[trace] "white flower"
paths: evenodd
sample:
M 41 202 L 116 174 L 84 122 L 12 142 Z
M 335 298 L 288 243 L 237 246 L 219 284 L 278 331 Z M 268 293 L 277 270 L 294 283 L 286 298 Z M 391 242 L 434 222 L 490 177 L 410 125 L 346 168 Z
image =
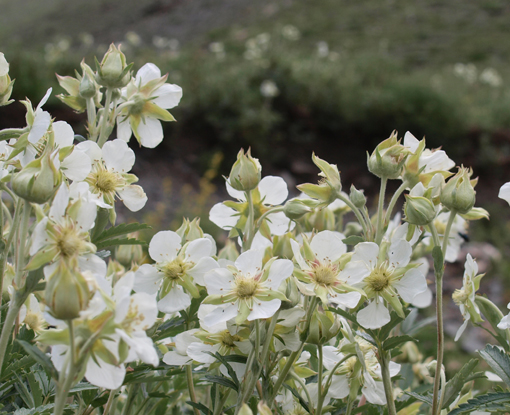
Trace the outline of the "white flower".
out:
M 128 209 L 135 212 L 144 207 L 147 201 L 147 197 L 143 190 L 140 186 L 131 184 L 139 180 L 135 175 L 128 174 L 135 162 L 135 154 L 127 145 L 124 141 L 117 139 L 105 143 L 102 149 L 94 142 L 90 141 L 81 142 L 75 147 L 80 151 L 85 152 L 93 163 L 92 170 L 85 180 L 89 184 L 91 192 L 99 197 L 108 205 L 113 206 L 117 195 Z
M 123 89 L 122 94 L 123 103 L 119 107 L 120 111 L 117 117 L 117 133 L 119 138 L 127 142 L 133 133 L 142 146 L 149 148 L 155 148 L 163 139 L 163 131 L 160 120 L 167 121 L 174 121 L 173 116 L 166 110 L 177 106 L 182 96 L 182 89 L 177 85 L 165 83 L 169 75 L 161 76 L 161 72 L 157 66 L 151 63 L 146 63 L 137 73 L 136 78 Z
M 210 257 L 212 244 L 208 238 L 198 238 L 181 246 L 181 237 L 173 231 L 161 231 L 154 236 L 149 245 L 149 255 L 157 264 L 144 264 L 136 272 L 136 278 L 134 288 L 135 292 L 143 292 L 153 295 L 157 293 L 160 289 L 158 306 L 159 310 L 165 313 L 172 313 L 187 308 L 191 303 L 191 297 L 199 297 L 199 290 L 195 284 L 204 285 L 204 273 L 218 267 L 217 262 Z
M 510 204 L 510 182 L 506 182 L 503 186 L 502 185 L 499 191 L 498 197 L 506 201 Z
M 204 317 L 205 324 L 209 326 L 235 318 L 238 325 L 247 320 L 264 319 L 271 317 L 280 307 L 281 301 L 287 299 L 278 289 L 283 281 L 293 273 L 293 266 L 291 261 L 284 259 L 270 259 L 262 269 L 263 250 L 249 250 L 240 255 L 233 265 L 215 269 L 205 275 L 204 280 L 209 295 L 202 303 L 218 305 L 216 309 Z
M 416 295 L 426 290 L 427 286 L 425 277 L 414 265 L 408 266 L 412 252 L 412 246 L 405 240 L 399 239 L 391 243 L 385 258 L 379 258 L 380 254 L 379 246 L 372 242 L 364 242 L 356 245 L 352 258 L 341 273 L 341 277 L 363 280 L 357 285 L 363 289 L 371 301 L 368 306 L 358 312 L 357 317 L 358 323 L 365 328 L 374 329 L 382 327 L 390 321 L 390 313 L 384 302 L 388 302 L 399 315 L 404 316 L 399 296 L 406 302 L 411 303 Z

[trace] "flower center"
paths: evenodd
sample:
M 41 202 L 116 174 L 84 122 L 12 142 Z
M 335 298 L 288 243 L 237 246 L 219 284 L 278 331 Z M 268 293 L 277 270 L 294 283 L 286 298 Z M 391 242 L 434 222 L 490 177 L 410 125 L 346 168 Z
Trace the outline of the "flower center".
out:
M 466 302 L 468 298 L 468 293 L 463 289 L 456 289 L 452 295 L 452 298 L 455 304 L 458 305 L 459 305 Z
M 70 228 L 64 228 L 58 236 L 56 242 L 56 244 L 62 256 L 68 258 L 73 256 L 82 250 L 83 241 L 74 229 Z
M 257 290 L 259 285 L 258 281 L 253 278 L 247 277 L 237 277 L 235 283 L 237 287 L 233 290 L 237 295 L 237 297 L 241 299 L 245 299 L 253 297 Z
M 26 315 L 24 321 L 24 323 L 30 327 L 30 328 L 36 332 L 41 331 L 44 327 L 44 320 L 37 314 L 29 311 Z
M 173 261 L 163 264 L 160 270 L 168 280 L 174 281 L 183 278 L 187 271 L 192 265 L 183 261 L 182 259 L 176 257 Z
M 337 280 L 337 276 L 338 274 L 337 270 L 335 266 L 331 264 L 313 264 L 312 266 L 313 268 L 311 276 L 314 281 L 318 284 L 326 286 L 330 286 L 334 284 Z
M 221 337 L 220 341 L 223 345 L 227 347 L 232 348 L 236 347 L 235 342 L 240 341 L 241 341 L 241 337 L 237 335 L 231 335 L 229 331 L 225 330 L 221 333 Z
M 119 184 L 119 178 L 117 173 L 104 170 L 99 170 L 93 174 L 92 181 L 92 185 L 96 188 L 98 192 L 103 193 L 109 193 L 115 191 Z
M 389 286 L 389 274 L 386 269 L 375 268 L 368 277 L 366 277 L 365 281 L 368 287 L 375 292 L 379 292 L 383 290 Z

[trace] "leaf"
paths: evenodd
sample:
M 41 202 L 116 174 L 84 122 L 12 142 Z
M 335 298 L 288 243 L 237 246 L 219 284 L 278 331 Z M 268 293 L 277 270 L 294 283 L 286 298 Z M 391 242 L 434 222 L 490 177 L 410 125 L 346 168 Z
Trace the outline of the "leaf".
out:
M 501 320 L 501 313 L 499 309 L 487 298 L 478 294 L 475 298 L 475 303 L 479 308 L 481 312 L 489 322 L 492 327 L 494 331 L 493 335 L 498 341 L 501 346 L 508 352 L 509 350 L 509 343 L 508 345 L 506 330 L 503 330 L 497 327 Z
M 143 241 L 133 238 L 116 238 L 112 239 L 109 239 L 95 244 L 98 250 L 102 250 L 108 247 L 110 247 L 122 245 L 147 245 L 145 241 Z
M 136 223 L 121 224 L 108 228 L 98 235 L 94 235 L 92 241 L 96 246 L 110 239 L 126 235 L 137 231 L 151 229 L 151 225 Z M 109 245 L 103 245 L 106 246 L 111 246 Z
M 354 235 L 352 235 L 342 240 L 342 241 L 344 244 L 353 246 L 363 242 L 366 240 L 360 236 Z
M 219 376 L 207 375 L 204 378 L 213 383 L 216 383 L 229 388 L 232 389 L 237 392 L 238 390 L 238 386 L 231 380 L 223 376 Z
M 58 372 L 54 366 L 50 358 L 37 347 L 25 341 L 21 340 L 16 340 L 32 358 L 43 367 L 43 368 L 53 379 L 58 380 Z
M 35 407 L 38 407 L 42 405 L 43 401 L 43 393 L 39 384 L 36 379 L 35 374 L 31 372 L 30 372 L 26 374 L 28 383 L 29 383 L 30 389 L 34 404 Z
M 408 391 L 404 391 L 405 394 L 410 396 L 421 402 L 428 404 L 430 406 L 432 406 L 432 396 L 430 393 L 426 395 L 422 395 L 418 393 Z
M 443 404 L 442 409 L 447 408 L 453 403 L 460 393 L 465 384 L 468 382 L 468 378 L 473 374 L 473 370 L 478 364 L 478 359 L 472 359 L 462 367 L 446 384 L 445 388 Z
M 186 401 L 186 403 L 195 408 L 199 410 L 206 415 L 212 415 L 212 411 L 204 405 L 200 403 L 195 403 L 190 401 Z
M 328 311 L 330 311 L 340 315 L 350 321 L 357 324 L 357 322 L 354 316 L 347 312 L 339 308 L 328 307 Z
M 491 345 L 487 345 L 483 350 L 477 351 L 480 355 L 494 371 L 504 382 L 510 388 L 510 359 L 508 355 L 496 346 Z
M 284 383 L 283 386 L 291 392 L 298 400 L 301 406 L 309 413 L 310 413 L 310 410 L 308 405 L 304 400 L 300 394 L 298 393 L 296 389 L 292 388 L 288 385 Z
M 373 337 L 367 333 L 360 331 L 356 331 L 356 334 L 364 339 L 376 347 L 377 347 L 377 344 Z
M 498 411 L 506 411 L 510 410 L 510 393 L 488 393 L 490 394 L 481 395 L 468 400 L 467 402 L 462 404 L 457 408 L 447 414 L 452 415 L 470 414 L 475 411 L 495 412 Z
M 169 320 L 164 323 L 160 326 L 158 328 L 154 336 L 152 336 L 153 340 L 156 341 L 161 340 L 168 337 L 173 337 L 183 331 L 184 331 L 184 327 L 185 319 L 181 318 L 175 318 L 170 320 Z
M 227 369 L 229 375 L 232 379 L 238 388 L 239 386 L 239 381 L 235 372 L 224 356 L 221 355 L 217 352 L 213 354 L 214 353 L 208 352 L 204 352 L 214 357 L 224 365 Z
M 383 350 L 390 350 L 394 348 L 395 348 L 401 344 L 409 341 L 416 342 L 416 340 L 412 337 L 408 335 L 403 335 L 401 336 L 397 336 L 391 337 L 384 341 L 383 344 Z

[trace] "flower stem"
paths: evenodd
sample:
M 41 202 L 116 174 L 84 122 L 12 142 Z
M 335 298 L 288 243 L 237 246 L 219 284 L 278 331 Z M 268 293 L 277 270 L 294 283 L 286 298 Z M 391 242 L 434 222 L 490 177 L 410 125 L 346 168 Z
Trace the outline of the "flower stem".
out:
M 408 182 L 407 181 L 403 181 L 403 182 L 396 191 L 393 195 L 387 208 L 385 219 L 386 224 L 390 221 L 392 212 L 398 199 L 407 187 L 408 186 Z
M 322 415 L 322 410 L 323 402 L 325 398 L 325 391 L 323 390 L 323 386 L 322 382 L 323 378 L 323 349 L 321 344 L 317 344 L 318 360 L 318 379 L 317 377 L 318 385 L 318 400 L 317 407 L 315 413 L 317 415 Z
M 350 208 L 355 215 L 360 225 L 362 226 L 364 234 L 368 238 L 370 234 L 370 225 L 369 221 L 366 221 L 364 217 L 360 211 L 352 202 L 349 198 L 338 192 L 337 197 L 337 198 L 345 203 Z
M 87 114 L 88 124 L 88 129 L 90 134 L 90 138 L 92 141 L 96 141 L 97 139 L 96 110 L 96 107 L 94 102 L 94 98 L 87 98 L 86 101 Z
M 381 180 L 381 183 L 379 196 L 377 216 L 377 222 L 375 242 L 379 245 L 382 241 L 383 235 L 382 231 L 384 227 L 384 202 L 387 182 L 387 178 L 383 177 Z
M 196 404 L 197 402 L 194 386 L 193 380 L 192 367 L 191 365 L 187 365 L 186 368 L 186 372 L 188 389 L 191 401 Z M 200 415 L 200 414 L 199 410 L 195 407 L 193 407 L 193 408 L 195 415 Z
M 456 211 L 451 210 L 445 231 L 443 239 L 443 247 L 442 245 L 443 256 L 446 257 L 446 252 L 448 244 L 449 235 L 456 215 Z
M 67 358 L 69 359 L 68 364 L 64 366 L 60 374 L 55 400 L 54 415 L 62 415 L 64 410 L 69 391 L 73 383 L 77 370 L 77 365 L 75 353 L 74 332 L 73 323 L 70 319 L 67 323 L 69 331 L 69 338 L 70 344 Z
M 245 192 L 246 198 L 248 205 L 248 218 L 246 228 L 246 233 L 243 238 L 243 253 L 250 249 L 255 233 L 254 208 L 252 195 L 252 191 Z
M 108 138 L 108 133 L 109 128 L 108 123 L 110 107 L 113 92 L 113 88 L 106 88 L 106 100 L 101 117 L 100 132 L 98 142 L 99 147 L 102 148 L 104 144 Z
M 394 400 L 393 389 L 389 369 L 389 353 L 379 348 L 380 359 L 382 380 L 383 380 L 384 387 L 387 404 L 388 411 L 388 415 L 396 415 L 397 413 Z

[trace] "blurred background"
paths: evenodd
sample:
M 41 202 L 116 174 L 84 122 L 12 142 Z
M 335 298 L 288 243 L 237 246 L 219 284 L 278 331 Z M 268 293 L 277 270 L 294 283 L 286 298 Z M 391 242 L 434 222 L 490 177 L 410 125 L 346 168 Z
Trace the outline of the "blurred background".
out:
M 165 125 L 165 141 L 155 150 L 138 149 L 136 142 L 131 143 L 138 156 L 134 171 L 149 196 L 149 203 L 138 220 L 149 222 L 156 230 L 177 228 L 184 217 L 201 216 L 203 229 L 218 236 L 221 232 L 206 219 L 211 205 L 226 198 L 222 175 L 227 175 L 239 149 L 251 147 L 253 156 L 260 158 L 264 173 L 284 176 L 294 196 L 296 184 L 317 179 L 317 170 L 310 160 L 312 151 L 329 162 L 338 164 L 346 189 L 353 183 L 375 197 L 379 182 L 366 171 L 366 154 L 395 129 L 403 136 L 408 129 L 418 138 L 426 137 L 428 147 L 442 147 L 457 164 L 471 165 L 479 178 L 477 204 L 490 211 L 491 221 L 473 223 L 464 254 L 469 251 L 479 260 L 481 272 L 488 272 L 480 289 L 503 307 L 510 299 L 510 244 L 509 207 L 496 197 L 500 186 L 510 179 L 510 5 L 505 0 L 165 0 L 16 0 L 0 0 L 0 46 L 11 66 L 10 74 L 15 80 L 13 98 L 39 102 L 49 85 L 53 87 L 53 96 L 45 107 L 56 119 L 70 122 L 78 133 L 84 134 L 85 117 L 64 106 L 54 95 L 62 93 L 54 74 L 73 75 L 83 57 L 94 68 L 94 55 L 100 60 L 111 42 L 120 43 L 129 62 L 134 61 L 136 70 L 147 62 L 153 62 L 169 75 L 169 82 L 180 85 L 185 93 L 180 105 L 171 112 L 179 122 Z M 0 110 L 0 128 L 24 126 L 25 108 L 17 102 Z M 474 349 L 484 345 L 479 330 L 464 335 L 462 347 Z M 450 291 L 461 286 L 463 259 L 445 285 Z M 454 334 L 461 320 L 459 310 L 452 306 L 452 322 L 446 329 Z

